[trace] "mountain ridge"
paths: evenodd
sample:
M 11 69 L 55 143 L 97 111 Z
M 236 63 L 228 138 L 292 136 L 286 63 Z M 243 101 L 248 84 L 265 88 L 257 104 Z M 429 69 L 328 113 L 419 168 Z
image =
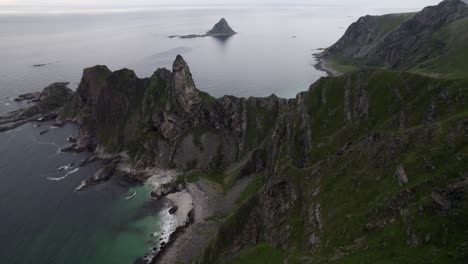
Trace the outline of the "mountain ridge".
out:
M 415 14 L 406 14 L 362 17 L 350 26 L 342 38 L 318 56 L 324 60 L 335 61 L 339 64 L 352 65 L 358 67 L 364 66 L 377 67 L 383 67 L 396 70 L 406 70 L 449 77 L 463 77 L 466 69 L 462 61 L 454 65 L 449 64 L 449 60 L 460 60 L 468 56 L 464 39 L 468 34 L 468 5 L 459 0 L 445 0 L 438 5 L 427 7 Z M 377 30 L 383 27 L 387 30 Z

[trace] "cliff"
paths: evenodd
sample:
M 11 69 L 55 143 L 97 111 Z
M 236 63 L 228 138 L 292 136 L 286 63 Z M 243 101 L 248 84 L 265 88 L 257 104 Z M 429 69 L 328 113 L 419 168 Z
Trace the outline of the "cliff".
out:
M 398 70 L 405 70 L 447 77 L 463 77 L 468 70 L 463 62 L 468 59 L 468 47 L 464 44 L 468 39 L 468 6 L 462 0 L 445 0 L 438 5 L 427 7 L 415 14 L 396 14 L 381 16 L 364 16 L 351 25 L 340 40 L 322 53 L 320 57 L 330 60 L 334 60 L 340 64 L 359 66 L 383 67 Z
M 343 76 L 322 78 L 294 99 L 282 99 L 272 96 L 265 98 L 241 98 L 226 96 L 216 99 L 197 89 L 187 63 L 178 55 L 171 70 L 159 69 L 149 78 L 140 79 L 131 70 L 109 71 L 104 65 L 86 69 L 79 88 L 60 116 L 61 120 L 78 122 L 80 127 L 78 148 L 92 150 L 103 156 L 119 156 L 130 161 L 135 168 L 176 168 L 186 172 L 179 180 L 186 181 L 193 170 L 201 171 L 200 176 L 220 183 L 227 189 L 238 179 L 249 175 L 257 179 L 242 195 L 235 209 L 219 219 L 222 228 L 195 262 L 200 263 L 228 263 L 253 258 L 266 261 L 273 255 L 290 263 L 333 263 L 393 260 L 424 263 L 428 261 L 462 263 L 467 256 L 464 247 L 466 239 L 462 231 L 468 227 L 463 220 L 467 218 L 467 141 L 468 121 L 467 109 L 468 84 L 466 80 L 435 79 L 412 74 L 373 69 L 360 70 Z
M 462 263 L 467 259 L 466 237 L 461 231 L 466 230 L 468 179 L 467 139 L 468 120 L 467 109 L 468 81 L 454 81 L 433 79 L 411 74 L 376 70 L 364 70 L 337 77 L 322 78 L 294 101 L 296 106 L 284 127 L 279 125 L 263 149 L 270 155 L 275 156 L 274 169 L 266 174 L 265 184 L 247 198 L 223 220 L 221 229 L 195 263 L 376 263 L 382 262 L 423 263 Z M 290 136 L 288 130 L 301 131 Z M 307 129 L 301 130 L 302 125 L 307 125 Z M 292 164 L 291 159 L 301 161 Z M 288 152 L 292 148 L 298 152 Z
M 126 152 L 136 167 L 175 167 L 186 170 L 195 169 L 210 169 L 223 168 L 246 156 L 264 141 L 265 137 L 273 133 L 275 120 L 283 118 L 279 115 L 294 107 L 294 100 L 281 99 L 274 96 L 266 98 L 239 98 L 228 96 L 216 99 L 196 88 L 189 67 L 180 55 L 174 62 L 172 72 L 166 69 L 159 69 L 149 78 L 139 79 L 132 71 L 125 69 L 111 73 L 105 66 L 98 66 L 84 70 L 83 78 L 75 94 L 60 116 L 60 120 L 77 122 L 80 126 L 77 149 L 87 149 L 101 153 L 117 153 Z

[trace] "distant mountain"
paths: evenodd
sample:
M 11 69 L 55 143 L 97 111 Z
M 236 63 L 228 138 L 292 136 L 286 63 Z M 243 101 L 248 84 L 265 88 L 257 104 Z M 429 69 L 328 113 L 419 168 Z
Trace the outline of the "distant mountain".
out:
M 350 26 L 342 38 L 336 43 L 324 51 L 320 56 L 327 60 L 331 60 L 338 64 L 358 66 L 365 66 L 382 67 L 399 70 L 405 70 L 430 74 L 438 76 L 457 77 L 465 75 L 468 71 L 468 44 L 468 5 L 460 0 L 445 0 L 438 5 L 427 7 L 417 13 L 395 14 L 380 16 L 368 16 L 362 17 Z

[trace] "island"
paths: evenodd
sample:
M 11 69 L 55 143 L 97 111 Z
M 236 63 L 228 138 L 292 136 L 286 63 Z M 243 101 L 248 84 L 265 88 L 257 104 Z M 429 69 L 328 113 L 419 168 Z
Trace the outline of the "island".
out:
M 237 34 L 229 25 L 225 18 L 222 18 L 219 22 L 215 24 L 211 30 L 210 30 L 205 34 L 200 34 L 202 35 L 197 34 L 181 35 L 174 35 L 168 37 L 170 38 L 179 38 L 186 39 L 190 38 L 209 37 L 207 36 L 216 37 L 228 37 Z

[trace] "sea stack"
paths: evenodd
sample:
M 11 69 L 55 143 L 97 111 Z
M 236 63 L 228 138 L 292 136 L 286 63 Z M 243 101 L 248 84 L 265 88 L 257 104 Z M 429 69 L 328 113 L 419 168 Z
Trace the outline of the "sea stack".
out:
M 207 32 L 207 35 L 222 35 L 226 36 L 233 35 L 237 34 L 229 25 L 225 18 L 222 18 L 219 22 L 215 24 L 211 30 Z

